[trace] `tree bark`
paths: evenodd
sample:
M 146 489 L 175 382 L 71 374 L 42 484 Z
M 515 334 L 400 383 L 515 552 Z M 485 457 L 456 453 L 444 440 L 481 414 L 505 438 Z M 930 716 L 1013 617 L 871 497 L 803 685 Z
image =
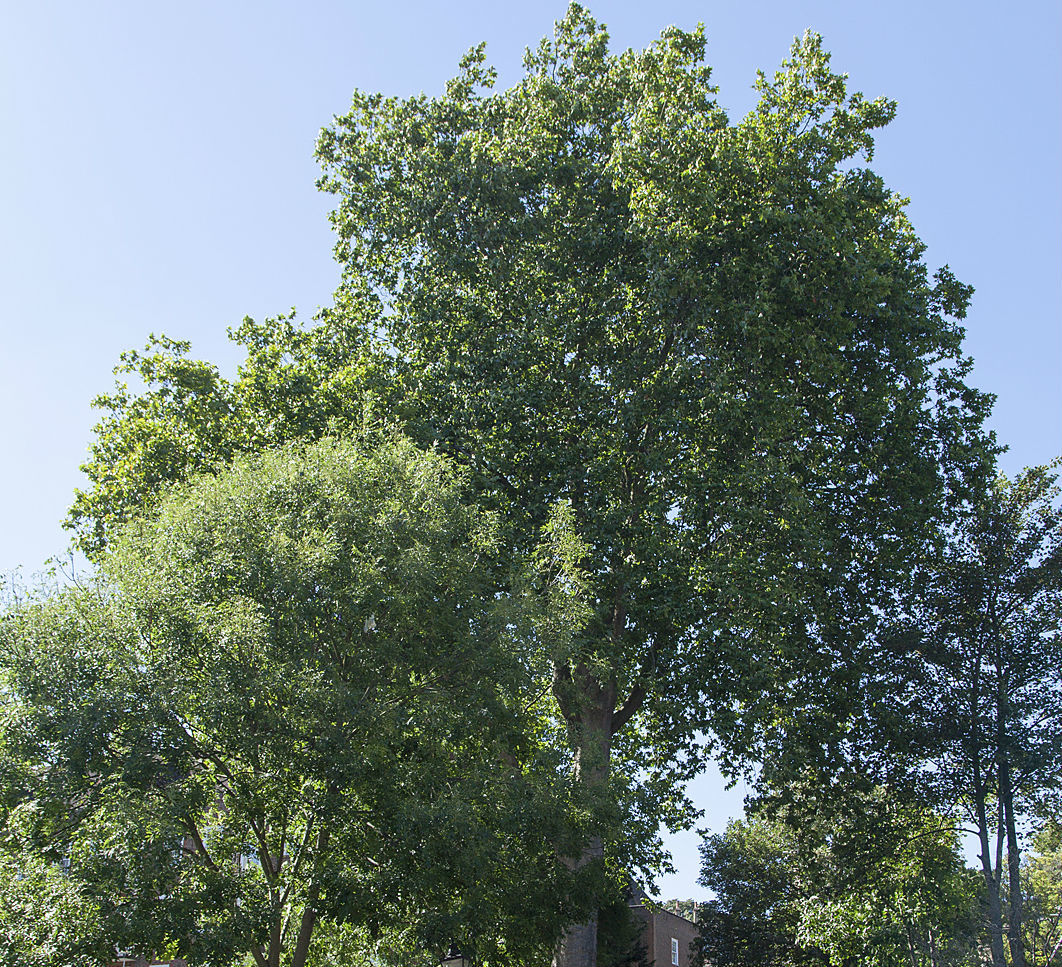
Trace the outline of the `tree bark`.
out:
M 270 931 L 268 958 L 268 963 L 269 967 L 280 967 L 280 962 L 282 950 L 282 919 L 281 915 L 278 911 L 274 916 Z
M 994 869 L 989 833 L 987 814 L 988 787 L 982 769 L 982 728 L 983 642 L 978 638 L 971 659 L 968 719 L 966 726 L 973 741 L 968 752 L 972 775 L 972 797 L 980 848 L 980 857 L 985 886 L 987 925 L 993 967 L 1007 967 L 1003 939 L 1003 920 L 999 889 L 1000 862 L 998 852 Z M 997 823 L 997 844 L 999 831 Z
M 975 757 L 974 764 L 974 802 L 976 814 L 980 847 L 980 856 L 986 891 L 987 923 L 993 967 L 1007 967 L 1003 941 L 1002 911 L 999 892 L 998 870 L 993 870 L 992 857 L 985 799 L 986 792 L 979 766 Z
M 910 921 L 905 921 L 904 925 L 909 952 L 911 967 L 920 967 L 919 958 L 917 952 L 917 946 L 914 937 L 914 932 L 913 927 Z
M 584 785 L 604 791 L 609 779 L 617 686 L 614 678 L 605 684 L 598 683 L 587 669 L 580 667 L 555 674 L 555 692 L 567 722 L 570 739 L 575 750 L 575 773 L 577 781 Z M 597 967 L 597 916 L 595 912 L 586 922 L 573 925 L 566 929 L 554 953 L 553 967 Z M 603 861 L 603 843 L 600 835 L 593 834 L 581 856 L 567 860 L 574 870 Z
M 595 911 L 587 922 L 571 925 L 566 929 L 554 954 L 553 967 L 596 967 L 597 959 L 597 936 L 598 918 Z M 593 837 L 586 851 L 577 861 L 578 867 L 603 859 L 603 845 L 600 837 Z
M 311 894 L 303 911 L 291 962 L 292 967 L 304 967 L 309 951 L 311 937 L 316 921 L 317 913 L 315 907 L 318 892 L 316 886 L 311 889 Z
M 313 931 L 316 924 L 317 914 L 316 907 L 320 892 L 320 888 L 315 876 L 309 888 L 298 931 L 292 956 L 291 967 L 304 967 L 308 954 Z M 327 848 L 330 836 L 328 827 L 323 827 L 318 830 L 316 842 L 316 858 L 320 858 Z
M 1008 936 L 1013 967 L 1025 967 L 1026 963 L 1022 934 L 1023 910 L 1020 869 L 1020 853 L 1016 833 L 1010 765 L 1004 756 L 1000 764 L 1000 793 L 1006 831 L 1009 897 L 1008 895 Z

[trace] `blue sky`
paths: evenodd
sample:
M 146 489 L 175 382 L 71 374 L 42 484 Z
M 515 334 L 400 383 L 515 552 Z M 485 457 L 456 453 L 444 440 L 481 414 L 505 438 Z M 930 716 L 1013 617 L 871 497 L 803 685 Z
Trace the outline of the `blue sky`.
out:
M 440 92 L 464 50 L 484 39 L 503 86 L 518 78 L 523 49 L 551 30 L 565 3 L 271 2 L 37 2 L 7 5 L 0 37 L 0 334 L 0 575 L 20 566 L 30 573 L 67 544 L 61 527 L 96 420 L 88 402 L 111 385 L 110 371 L 121 350 L 142 345 L 150 331 L 192 340 L 195 353 L 231 370 L 236 360 L 224 332 L 246 315 L 265 317 L 296 306 L 304 317 L 328 302 L 339 273 L 331 258 L 329 199 L 316 193 L 313 148 L 318 129 L 346 108 L 354 87 L 400 95 Z M 853 88 L 899 101 L 897 120 L 879 136 L 874 166 L 894 190 L 911 198 L 910 213 L 933 267 L 946 263 L 977 291 L 967 325 L 976 385 L 999 395 L 992 426 L 1011 449 L 1002 462 L 1008 473 L 1062 453 L 1062 5 L 1052 0 L 1000 4 L 943 0 L 855 3 L 850 0 L 727 2 L 590 3 L 591 12 L 610 27 L 614 48 L 646 46 L 667 25 L 707 24 L 708 54 L 723 102 L 735 120 L 751 106 L 755 69 L 773 70 L 805 27 L 818 29 Z M 711 828 L 721 830 L 741 798 L 710 777 L 694 789 Z M 695 895 L 695 842 L 678 840 L 681 877 L 663 883 L 665 894 Z

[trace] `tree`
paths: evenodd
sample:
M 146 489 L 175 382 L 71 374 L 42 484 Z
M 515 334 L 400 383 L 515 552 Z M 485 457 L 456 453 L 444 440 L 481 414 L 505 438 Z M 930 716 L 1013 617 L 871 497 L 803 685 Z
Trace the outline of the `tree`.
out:
M 498 524 L 461 502 L 461 481 L 447 461 L 400 440 L 374 445 L 325 440 L 243 457 L 218 475 L 194 477 L 127 525 L 100 561 L 101 584 L 16 607 L 0 624 L 9 700 L 4 732 L 7 816 L 22 816 L 24 847 L 41 864 L 69 861 L 69 893 L 86 896 L 98 909 L 97 956 L 118 944 L 148 953 L 172 950 L 205 964 L 305 965 L 319 921 L 334 938 L 347 926 L 370 936 L 400 921 L 422 949 L 439 951 L 453 941 L 513 964 L 550 947 L 562 921 L 573 915 L 571 878 L 555 858 L 555 844 L 572 835 L 567 794 L 541 738 L 535 695 L 535 613 L 520 600 L 497 598 Z
M 1049 821 L 1033 840 L 1033 851 L 1026 854 L 1022 872 L 1023 910 L 1023 925 L 1026 951 L 1034 967 L 1050 967 L 1057 964 L 1062 956 L 1062 827 L 1055 821 Z
M 702 883 L 715 891 L 717 899 L 710 904 L 701 928 L 703 961 L 715 965 L 834 965 L 871 964 L 884 967 L 966 965 L 975 943 L 976 881 L 959 860 L 955 829 L 946 821 L 915 806 L 900 804 L 893 793 L 879 789 L 871 796 L 853 797 L 844 811 L 792 827 L 783 816 L 772 820 L 761 814 L 730 823 L 725 833 L 704 840 Z
M 822 964 L 823 958 L 814 951 L 803 950 L 797 942 L 799 916 L 797 903 L 801 888 L 795 838 L 783 825 L 754 820 L 748 821 L 734 820 L 728 824 L 725 833 L 707 837 L 701 847 L 702 868 L 701 883 L 714 892 L 715 898 L 702 911 L 701 958 L 705 964 L 751 966 L 758 964 Z
M 352 317 L 369 304 L 394 362 L 397 412 L 415 438 L 438 446 L 472 468 L 482 501 L 517 523 L 519 544 L 532 546 L 552 507 L 567 505 L 587 552 L 581 562 L 592 617 L 574 643 L 553 649 L 553 691 L 580 782 L 607 792 L 614 761 L 634 751 L 672 789 L 708 752 L 693 742 L 700 729 L 731 763 L 751 754 L 771 709 L 800 700 L 804 681 L 827 680 L 849 639 L 865 635 L 890 573 L 899 572 L 976 435 L 987 401 L 964 386 L 959 324 L 970 292 L 943 269 L 931 281 L 901 201 L 855 159 L 873 153 L 872 131 L 892 118 L 893 104 L 849 93 L 815 35 L 804 36 L 774 80 L 759 76 L 759 107 L 739 124 L 729 124 L 702 63 L 705 35 L 670 29 L 648 50 L 611 55 L 605 30 L 574 4 L 551 40 L 528 52 L 523 80 L 497 94 L 481 47 L 470 52 L 443 97 L 401 100 L 362 92 L 319 140 L 323 188 L 336 195 L 337 256 L 346 273 L 336 309 Z M 563 967 L 587 967 L 595 961 L 593 921 L 570 930 L 556 958 Z M 572 865 L 598 862 L 606 846 L 599 838 Z
M 1047 466 L 1022 471 L 1012 482 L 1000 475 L 942 536 L 942 553 L 918 569 L 909 599 L 900 606 L 888 645 L 903 672 L 905 687 L 880 689 L 884 714 L 890 714 L 910 746 L 928 767 L 922 773 L 940 801 L 963 811 L 979 839 L 993 964 L 1006 964 L 1005 933 L 1012 963 L 1024 966 L 1020 823 L 1052 791 L 1062 787 L 1062 524 L 1055 476 Z

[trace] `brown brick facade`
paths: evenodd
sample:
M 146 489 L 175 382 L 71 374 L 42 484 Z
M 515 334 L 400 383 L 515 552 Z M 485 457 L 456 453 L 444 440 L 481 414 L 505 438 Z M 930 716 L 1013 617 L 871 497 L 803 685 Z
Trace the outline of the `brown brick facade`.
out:
M 691 967 L 691 945 L 698 935 L 698 925 L 683 917 L 665 910 L 651 910 L 638 900 L 631 907 L 632 914 L 643 924 L 643 941 L 649 963 L 655 967 Z

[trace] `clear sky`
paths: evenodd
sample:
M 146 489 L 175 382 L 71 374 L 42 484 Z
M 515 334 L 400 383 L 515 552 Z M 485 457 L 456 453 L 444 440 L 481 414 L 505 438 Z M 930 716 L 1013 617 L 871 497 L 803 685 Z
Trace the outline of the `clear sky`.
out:
M 141 346 L 150 331 L 192 340 L 194 353 L 231 371 L 237 361 L 224 332 L 246 315 L 264 317 L 296 306 L 304 317 L 328 302 L 339 273 L 331 258 L 328 198 L 315 192 L 314 142 L 319 128 L 346 108 L 354 87 L 400 95 L 440 92 L 464 50 L 484 39 L 503 86 L 518 79 L 523 49 L 550 31 L 566 3 L 496 4 L 481 2 L 295 2 L 190 0 L 181 3 L 10 1 L 3 5 L 0 55 L 0 575 L 20 566 L 29 574 L 68 543 L 61 527 L 96 420 L 88 402 L 111 385 L 110 371 L 122 349 Z M 735 119 L 750 108 L 755 70 L 773 70 L 805 27 L 819 31 L 854 88 L 899 101 L 898 119 L 879 137 L 874 165 L 893 189 L 911 198 L 910 216 L 926 243 L 931 269 L 945 263 L 977 290 L 967 325 L 976 385 L 999 395 L 992 426 L 1011 449 L 1002 462 L 1008 473 L 1062 453 L 1062 6 L 1055 0 L 1024 0 L 1007 6 L 976 0 L 794 0 L 609 2 L 589 3 L 592 14 L 609 25 L 615 48 L 644 47 L 666 26 L 705 23 L 721 100 Z M 703 823 L 720 832 L 742 799 L 711 776 L 695 785 L 695 799 L 709 811 Z M 675 840 L 680 875 L 661 884 L 664 895 L 697 896 L 695 838 Z

